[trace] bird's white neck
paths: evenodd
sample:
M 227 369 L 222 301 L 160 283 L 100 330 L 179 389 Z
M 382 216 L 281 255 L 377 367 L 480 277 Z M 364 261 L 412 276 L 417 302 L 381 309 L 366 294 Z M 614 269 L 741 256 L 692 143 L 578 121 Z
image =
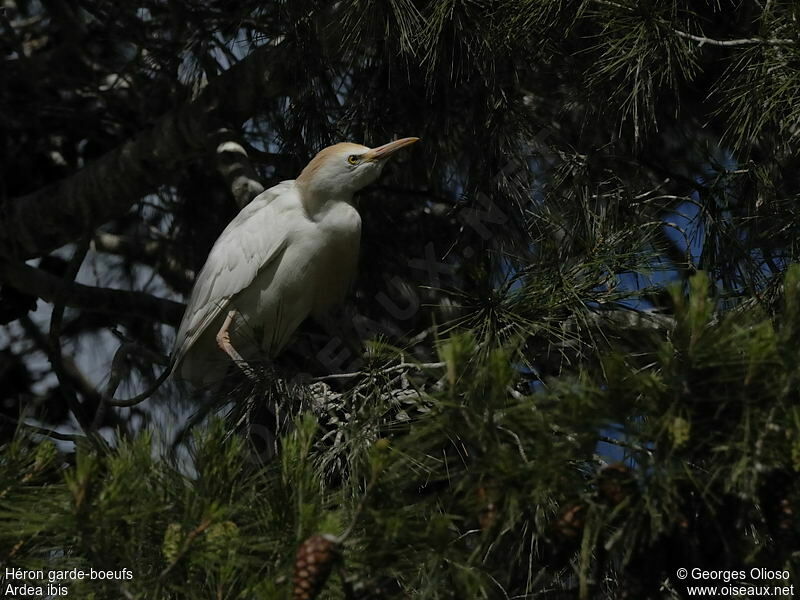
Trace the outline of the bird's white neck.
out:
M 313 220 L 317 220 L 332 209 L 336 205 L 343 203 L 353 206 L 353 193 L 347 192 L 332 193 L 329 189 L 315 189 L 311 186 L 300 183 L 298 188 L 300 199 L 308 216 Z

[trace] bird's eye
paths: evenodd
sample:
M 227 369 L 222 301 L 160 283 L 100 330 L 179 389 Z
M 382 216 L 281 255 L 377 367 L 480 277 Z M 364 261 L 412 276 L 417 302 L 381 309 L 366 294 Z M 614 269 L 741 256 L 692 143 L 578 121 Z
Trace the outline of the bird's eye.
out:
M 358 164 L 360 161 L 360 157 L 357 155 L 352 155 L 348 156 L 347 161 L 349 164 L 354 165 Z

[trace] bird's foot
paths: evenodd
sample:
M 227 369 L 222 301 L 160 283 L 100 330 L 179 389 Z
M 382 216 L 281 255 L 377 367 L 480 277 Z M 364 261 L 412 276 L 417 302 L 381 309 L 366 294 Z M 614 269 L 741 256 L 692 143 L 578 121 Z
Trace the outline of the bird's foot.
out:
M 233 346 L 230 339 L 230 335 L 226 328 L 224 328 L 217 333 L 216 338 L 217 343 L 221 350 L 223 350 L 248 378 L 252 381 L 258 381 L 258 378 L 255 372 L 248 363 L 238 352 Z

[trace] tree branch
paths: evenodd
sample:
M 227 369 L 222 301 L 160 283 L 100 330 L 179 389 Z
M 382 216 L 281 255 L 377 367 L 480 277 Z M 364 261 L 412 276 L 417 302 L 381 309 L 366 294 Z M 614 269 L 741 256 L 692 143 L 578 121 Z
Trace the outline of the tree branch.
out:
M 98 233 L 93 237 L 92 246 L 94 250 L 123 256 L 129 259 L 152 267 L 162 278 L 169 285 L 178 292 L 186 293 L 191 289 L 194 277 L 191 270 L 185 268 L 162 241 L 153 239 L 139 239 L 135 237 L 118 235 L 109 233 Z
M 77 443 L 87 439 L 85 436 L 73 434 L 63 434 L 51 429 L 46 428 L 31 424 L 11 417 L 7 415 L 0 415 L 0 419 L 25 428 L 37 434 L 43 435 L 61 441 L 67 441 Z
M 260 182 L 259 177 L 248 156 L 247 152 L 239 140 L 237 134 L 231 129 L 224 128 L 217 131 L 214 137 L 215 155 L 218 170 L 225 180 L 239 208 L 246 206 L 252 199 L 265 190 L 264 185 Z
M 98 408 L 102 398 L 101 394 L 90 380 L 80 369 L 72 356 L 66 354 L 63 358 L 64 375 L 69 378 L 72 386 L 83 396 L 86 405 L 94 410 Z M 50 351 L 47 338 L 29 316 L 25 315 L 19 321 L 27 334 L 35 343 L 38 348 L 46 354 Z M 127 420 L 120 419 L 115 413 L 111 413 L 104 421 L 104 425 L 110 425 L 125 435 L 129 435 Z
M 799 41 L 791 39 L 763 38 L 758 37 L 727 40 L 718 40 L 691 34 L 677 29 L 673 29 L 674 33 L 683 38 L 698 42 L 700 46 L 705 45 L 710 45 L 724 47 L 732 47 L 752 45 L 772 45 L 777 46 L 796 45 Z
M 764 38 L 758 37 L 727 40 L 719 40 L 693 34 L 673 28 L 672 31 L 680 37 L 698 42 L 700 46 L 709 45 L 724 47 L 733 47 L 753 45 L 771 45 L 776 46 L 797 45 L 800 40 L 784 38 Z M 629 13 L 634 12 L 634 7 L 621 4 L 607 0 L 592 0 L 594 3 L 611 7 L 622 10 Z
M 26 259 L 42 255 L 69 242 L 113 218 L 124 213 L 141 197 L 159 186 L 169 182 L 178 168 L 191 156 L 206 151 L 210 134 L 214 131 L 217 115 L 223 115 L 226 123 L 239 124 L 251 116 L 266 99 L 288 94 L 301 74 L 292 67 L 294 63 L 288 58 L 292 47 L 285 41 L 276 46 L 263 46 L 211 81 L 199 96 L 180 108 L 161 117 L 150 130 L 141 133 L 69 177 L 25 196 L 0 205 L 0 254 L 18 259 Z
M 79 243 L 67 267 L 66 273 L 61 281 L 61 286 L 57 291 L 53 304 L 48 335 L 46 342 L 46 353 L 59 383 L 59 389 L 73 415 L 81 427 L 85 432 L 88 425 L 88 418 L 85 412 L 85 408 L 78 398 L 72 380 L 65 371 L 60 335 L 64 312 L 66 305 L 66 293 L 74 281 L 89 249 L 89 240 L 85 237 Z
M 0 261 L 0 279 L 17 289 L 37 296 L 53 304 L 63 292 L 66 305 L 88 311 L 135 317 L 150 320 L 155 320 L 174 325 L 179 323 L 185 306 L 180 303 L 156 297 L 143 292 L 129 291 L 89 286 L 73 282 L 66 283 L 60 278 L 25 264 Z

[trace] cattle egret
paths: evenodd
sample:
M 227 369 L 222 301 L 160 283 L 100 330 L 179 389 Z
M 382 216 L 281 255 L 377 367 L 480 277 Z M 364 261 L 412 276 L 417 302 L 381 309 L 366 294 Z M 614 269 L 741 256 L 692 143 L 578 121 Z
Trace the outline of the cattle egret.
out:
M 284 181 L 260 194 L 237 215 L 218 238 L 196 280 L 178 332 L 172 357 L 172 371 L 180 378 L 201 385 L 218 380 L 233 359 L 246 373 L 250 372 L 242 358 L 260 352 L 271 359 L 283 349 L 298 326 L 310 315 L 318 315 L 343 299 L 355 275 L 360 242 L 361 218 L 353 203 L 353 194 L 376 180 L 388 158 L 398 150 L 418 141 L 414 136 L 373 148 L 351 143 L 340 143 L 324 149 L 313 158 L 296 180 Z

